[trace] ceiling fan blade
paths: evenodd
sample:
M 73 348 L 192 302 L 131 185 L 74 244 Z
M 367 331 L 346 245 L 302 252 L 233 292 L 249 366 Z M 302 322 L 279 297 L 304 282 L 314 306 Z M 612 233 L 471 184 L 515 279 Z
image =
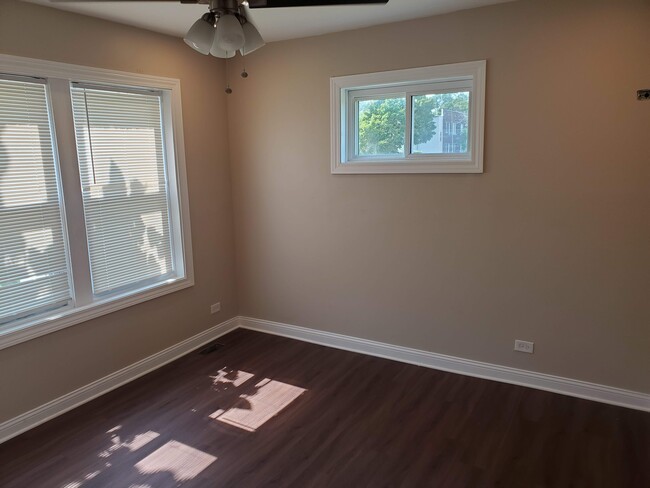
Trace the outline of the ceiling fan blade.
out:
M 92 3 L 115 2 L 161 2 L 159 1 L 168 2 L 172 2 L 184 4 L 208 4 L 210 0 L 49 0 L 53 3 Z
M 375 4 L 384 4 L 388 3 L 388 0 L 248 0 L 248 5 L 250 9 L 263 8 L 296 7 L 321 6 L 344 5 Z
M 300 7 L 315 6 L 348 5 L 375 4 L 386 4 L 390 0 L 248 0 L 248 6 L 253 9 L 258 8 Z M 92 3 L 115 2 L 156 2 L 158 1 L 175 2 L 183 4 L 209 4 L 211 0 L 49 0 L 53 3 Z

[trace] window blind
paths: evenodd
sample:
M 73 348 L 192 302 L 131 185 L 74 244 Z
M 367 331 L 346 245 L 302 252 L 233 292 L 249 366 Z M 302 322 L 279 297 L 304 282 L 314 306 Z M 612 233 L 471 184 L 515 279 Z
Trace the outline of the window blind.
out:
M 40 83 L 0 78 L 0 324 L 46 310 L 66 305 L 71 299 L 67 258 L 64 239 L 59 191 L 50 125 L 46 89 L 45 85 Z
M 148 92 L 117 91 L 74 84 L 71 89 L 76 137 L 92 278 L 93 292 L 99 294 L 142 286 L 173 273 L 173 263 L 169 216 L 169 202 L 166 184 L 160 94 Z

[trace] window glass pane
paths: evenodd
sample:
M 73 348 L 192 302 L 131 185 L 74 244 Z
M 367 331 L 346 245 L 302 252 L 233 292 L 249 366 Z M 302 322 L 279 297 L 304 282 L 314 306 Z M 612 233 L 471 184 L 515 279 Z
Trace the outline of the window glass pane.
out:
M 57 179 L 45 84 L 0 79 L 0 324 L 22 317 L 66 305 L 71 297 Z
M 359 100 L 356 104 L 356 118 L 357 122 L 356 133 L 357 137 L 356 156 L 387 156 L 404 155 L 405 135 L 405 96 L 398 97 L 364 100 Z
M 412 154 L 463 153 L 468 153 L 468 134 L 469 92 L 463 92 L 417 95 L 412 97 L 412 111 L 413 115 L 412 130 Z
M 173 270 L 172 252 L 162 130 L 161 99 L 157 94 L 132 93 L 94 89 L 74 86 L 72 92 L 75 125 L 93 288 L 95 294 L 132 288 L 171 277 Z

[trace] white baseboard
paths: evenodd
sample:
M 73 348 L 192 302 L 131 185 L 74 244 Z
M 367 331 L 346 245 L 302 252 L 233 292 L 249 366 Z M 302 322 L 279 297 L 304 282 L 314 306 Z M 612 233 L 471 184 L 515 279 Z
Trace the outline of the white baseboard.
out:
M 328 332 L 265 320 L 246 317 L 234 317 L 166 349 L 27 412 L 0 424 L 0 444 L 51 419 L 142 376 L 239 327 L 346 350 L 450 372 L 529 387 L 644 411 L 650 411 L 650 395 L 603 385 L 470 360 Z
M 233 330 L 238 327 L 238 318 L 235 317 L 202 332 L 155 354 L 49 402 L 14 418 L 0 424 L 0 443 L 18 435 L 93 399 L 140 377 Z
M 650 395 L 603 385 L 476 361 L 450 356 L 348 336 L 265 320 L 239 316 L 240 327 L 266 333 L 273 334 L 345 350 L 352 351 L 440 370 L 524 386 L 566 395 L 644 411 L 650 411 Z

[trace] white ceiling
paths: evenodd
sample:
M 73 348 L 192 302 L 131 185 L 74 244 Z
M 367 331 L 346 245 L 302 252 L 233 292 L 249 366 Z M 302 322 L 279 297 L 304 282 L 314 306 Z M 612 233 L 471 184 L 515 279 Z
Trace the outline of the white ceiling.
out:
M 429 16 L 488 5 L 508 2 L 513 0 L 390 0 L 387 5 L 370 5 L 257 9 L 250 12 L 250 17 L 267 42 L 311 36 Z M 179 37 L 183 36 L 195 20 L 208 10 L 206 5 L 181 4 L 173 1 L 91 2 L 87 0 L 74 3 L 55 3 L 50 0 L 25 0 L 30 2 L 101 18 Z

